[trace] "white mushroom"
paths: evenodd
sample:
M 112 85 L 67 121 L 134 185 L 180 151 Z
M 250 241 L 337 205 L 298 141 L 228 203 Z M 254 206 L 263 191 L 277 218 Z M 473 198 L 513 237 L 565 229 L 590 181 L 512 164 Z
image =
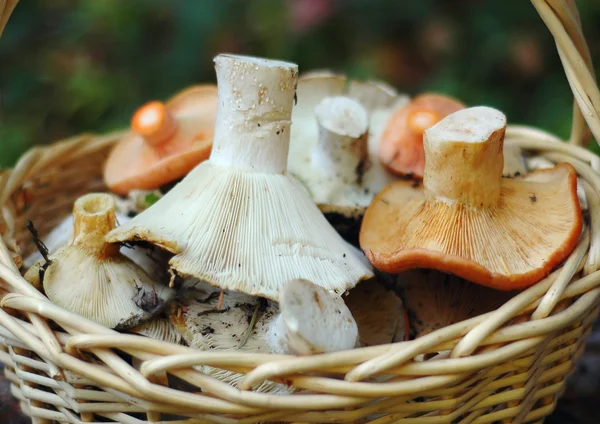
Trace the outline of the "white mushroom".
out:
M 270 326 L 268 338 L 271 351 L 275 353 L 294 353 L 300 355 L 304 355 L 350 349 L 356 346 L 358 339 L 358 328 L 353 316 L 341 297 L 334 296 L 322 288 L 304 280 L 295 280 L 284 286 L 280 301 L 281 312 Z
M 190 276 L 224 289 L 278 300 L 281 287 L 290 279 L 305 278 L 329 290 L 342 293 L 374 274 L 362 255 L 357 255 L 330 225 L 299 183 L 286 173 L 292 109 L 297 79 L 297 66 L 290 63 L 243 56 L 219 55 L 215 60 L 218 83 L 219 108 L 211 157 L 200 164 L 160 200 L 126 224 L 112 231 L 107 237 L 108 242 L 147 241 L 173 253 L 170 263 L 173 270 L 183 276 Z
M 289 162 L 290 173 L 301 181 L 313 199 L 332 224 L 348 241 L 356 242 L 360 219 L 376 193 L 396 178 L 382 167 L 377 155 L 379 138 L 387 119 L 394 109 L 407 101 L 405 96 L 401 96 L 392 88 L 380 82 L 368 82 L 348 81 L 345 76 L 326 73 L 315 73 L 299 78 L 298 89 L 298 103 L 294 110 Z
M 128 328 L 136 326 L 154 316 L 173 296 L 173 290 L 158 283 L 131 260 L 120 254 L 118 245 L 110 245 L 104 241 L 104 236 L 115 227 L 115 207 L 114 200 L 109 194 L 93 193 L 81 197 L 75 202 L 73 210 L 74 220 L 74 232 L 69 244 L 59 249 L 53 254 L 49 255 L 49 262 L 43 260 L 35 264 L 27 271 L 25 278 L 35 285 L 43 284 L 43 288 L 48 298 L 54 303 L 68 310 L 111 328 Z
M 342 298 L 327 291 L 320 287 L 305 280 L 294 280 L 286 284 L 282 292 L 280 305 L 274 302 L 240 293 L 226 291 L 220 301 L 220 291 L 206 284 L 198 282 L 191 287 L 186 281 L 185 294 L 181 302 L 183 309 L 171 314 L 171 320 L 189 346 L 203 350 L 239 351 L 303 355 L 353 348 L 357 342 L 357 326 Z M 244 376 L 236 372 L 203 366 L 202 371 L 228 383 L 236 383 Z M 290 392 L 297 389 L 273 382 L 265 382 L 256 389 L 260 391 Z

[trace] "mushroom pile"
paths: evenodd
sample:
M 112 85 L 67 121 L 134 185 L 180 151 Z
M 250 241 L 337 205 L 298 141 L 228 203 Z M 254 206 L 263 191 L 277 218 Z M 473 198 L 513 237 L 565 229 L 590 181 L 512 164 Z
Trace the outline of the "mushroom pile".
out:
M 25 259 L 25 278 L 57 305 L 110 328 L 202 350 L 257 352 L 291 355 L 309 355 L 401 342 L 495 309 L 518 291 L 540 281 L 572 252 L 582 230 L 583 191 L 577 192 L 577 173 L 570 164 L 544 164 L 543 169 L 532 170 L 533 159 L 505 141 L 506 117 L 498 110 L 485 106 L 467 107 L 458 100 L 428 92 L 410 99 L 381 81 L 358 82 L 330 72 L 312 72 L 300 77 L 295 63 L 247 56 L 220 54 L 214 59 L 217 83 L 190 87 L 166 102 L 152 101 L 139 108 L 132 118 L 131 129 L 113 148 L 103 169 L 107 192 L 86 194 L 75 201 L 70 215 L 41 239 L 29 223 L 38 251 Z M 198 370 L 235 386 L 242 376 L 235 370 L 198 366 Z M 282 395 L 298 390 L 281 383 L 266 381 L 253 389 Z

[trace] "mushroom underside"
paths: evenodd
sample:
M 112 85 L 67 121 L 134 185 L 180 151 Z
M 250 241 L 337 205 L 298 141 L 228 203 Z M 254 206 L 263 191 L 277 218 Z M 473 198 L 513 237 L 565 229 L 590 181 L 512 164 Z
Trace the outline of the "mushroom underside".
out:
M 302 186 L 295 180 L 287 176 L 239 171 L 204 162 L 148 210 L 109 234 L 106 240 L 113 242 L 136 240 L 148 241 L 174 253 L 169 263 L 181 276 L 190 276 L 227 290 L 232 290 L 277 300 L 280 284 L 296 278 L 305 278 L 329 290 L 342 293 L 349 289 L 358 281 L 373 276 L 368 262 L 335 233 L 314 203 L 304 193 Z M 172 218 L 168 221 L 164 220 L 165 215 Z
M 388 272 L 396 273 L 413 268 L 430 268 L 452 273 L 473 282 L 504 290 L 521 288 L 541 279 L 565 258 L 578 240 L 582 227 L 582 219 L 576 192 L 576 173 L 570 165 L 563 164 L 549 170 L 536 171 L 523 178 L 502 180 L 499 202 L 495 205 L 481 208 L 439 200 L 427 201 L 424 191 L 402 181 L 389 186 L 377 196 L 364 218 L 361 233 L 361 247 L 376 268 Z

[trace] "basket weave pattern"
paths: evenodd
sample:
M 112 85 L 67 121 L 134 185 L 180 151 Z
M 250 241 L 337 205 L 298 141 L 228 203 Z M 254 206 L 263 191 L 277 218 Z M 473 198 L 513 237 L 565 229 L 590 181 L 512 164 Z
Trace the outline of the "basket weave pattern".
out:
M 572 135 L 569 144 L 537 129 L 520 126 L 508 126 L 505 143 L 515 143 L 530 153 L 557 162 L 569 162 L 577 169 L 589 208 L 580 242 L 564 265 L 537 284 L 517 295 L 497 310 L 436 331 L 412 341 L 306 357 L 230 352 L 204 352 L 139 336 L 121 334 L 59 308 L 28 284 L 19 273 L 20 258 L 31 252 L 32 244 L 24 224 L 31 218 L 43 236 L 69 212 L 77 196 L 104 189 L 101 169 L 108 152 L 121 134 L 85 135 L 29 151 L 12 170 L 0 174 L 0 233 L 0 291 L 3 297 L 0 313 L 0 361 L 6 365 L 5 372 L 24 412 L 39 423 L 56 422 L 74 423 L 98 421 L 131 424 L 146 422 L 199 423 L 309 422 L 442 423 L 542 422 L 552 411 L 584 347 L 584 341 L 598 314 L 600 283 L 600 159 L 584 148 L 587 127 L 600 140 L 599 95 L 575 5 L 569 0 L 531 0 L 552 33 L 575 98 Z M 237 388 L 195 370 L 200 364 L 240 372 L 245 376 Z M 250 389 L 266 380 L 283 382 L 304 390 L 291 395 L 281 396 L 259 393 Z M 166 387 L 165 372 L 177 380 L 176 386 Z M 134 366 L 124 358 L 123 352 L 136 359 Z

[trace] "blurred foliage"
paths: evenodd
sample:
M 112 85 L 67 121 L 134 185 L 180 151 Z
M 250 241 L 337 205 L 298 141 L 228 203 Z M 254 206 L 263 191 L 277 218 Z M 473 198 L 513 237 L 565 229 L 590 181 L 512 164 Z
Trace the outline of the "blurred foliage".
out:
M 212 59 L 218 52 L 235 52 L 290 60 L 299 64 L 301 72 L 318 68 L 331 68 L 355 77 L 383 79 L 409 95 L 430 89 L 453 95 L 470 104 L 485 104 L 502 109 L 512 123 L 524 123 L 541 127 L 564 137 L 569 135 L 572 106 L 572 97 L 551 36 L 529 1 L 471 0 L 423 0 L 415 1 L 379 0 L 130 0 L 20 0 L 0 41 L 0 166 L 9 166 L 31 145 L 50 142 L 82 132 L 102 132 L 127 126 L 134 109 L 152 98 L 164 99 L 190 84 L 215 81 Z M 600 57 L 600 3 L 596 0 L 577 0 L 584 28 L 594 58 Z

